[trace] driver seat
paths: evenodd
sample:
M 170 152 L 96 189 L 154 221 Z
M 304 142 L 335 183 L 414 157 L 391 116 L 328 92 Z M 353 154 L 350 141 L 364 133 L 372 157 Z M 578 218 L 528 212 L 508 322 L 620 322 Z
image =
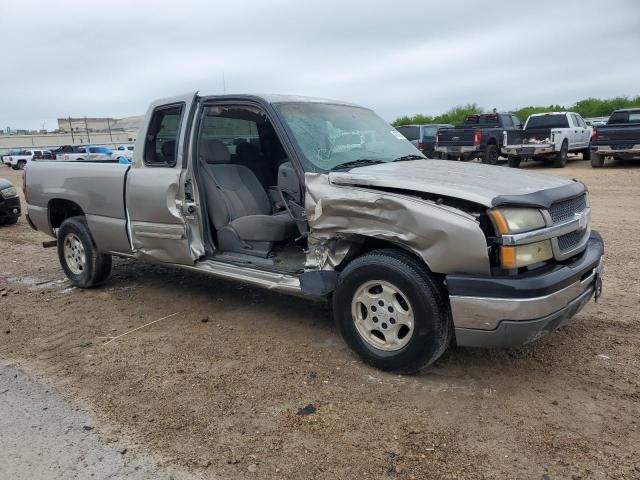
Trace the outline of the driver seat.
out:
M 231 164 L 231 157 L 228 149 L 221 141 L 214 139 L 201 141 L 199 154 L 204 169 L 203 182 L 205 187 L 208 216 L 216 231 L 218 248 L 222 251 L 237 252 L 263 257 L 267 257 L 275 242 L 293 239 L 299 233 L 295 221 L 287 211 L 273 213 L 271 202 L 263 186 L 250 169 L 243 165 Z

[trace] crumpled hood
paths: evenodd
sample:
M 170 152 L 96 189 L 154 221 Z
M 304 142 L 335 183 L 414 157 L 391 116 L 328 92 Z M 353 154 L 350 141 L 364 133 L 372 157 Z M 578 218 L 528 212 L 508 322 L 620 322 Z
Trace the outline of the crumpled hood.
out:
M 497 197 L 508 197 L 523 196 L 574 184 L 575 182 L 564 178 L 504 167 L 442 160 L 415 160 L 358 167 L 346 172 L 330 172 L 329 179 L 332 184 L 379 187 L 428 193 L 466 200 L 490 207 L 495 205 Z

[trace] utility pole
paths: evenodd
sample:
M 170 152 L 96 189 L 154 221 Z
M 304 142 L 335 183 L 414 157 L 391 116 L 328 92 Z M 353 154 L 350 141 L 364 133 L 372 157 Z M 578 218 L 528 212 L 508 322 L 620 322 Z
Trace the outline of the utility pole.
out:
M 110 142 L 113 143 L 112 134 L 110 124 L 110 120 L 107 116 L 107 121 L 109 134 L 110 138 Z
M 85 128 L 88 139 L 88 143 L 91 143 L 89 132 L 87 121 L 87 117 L 85 116 L 84 118 Z
M 73 130 L 71 119 L 71 118 L 69 115 L 68 120 L 69 126 L 72 138 L 72 144 L 75 144 L 75 142 Z

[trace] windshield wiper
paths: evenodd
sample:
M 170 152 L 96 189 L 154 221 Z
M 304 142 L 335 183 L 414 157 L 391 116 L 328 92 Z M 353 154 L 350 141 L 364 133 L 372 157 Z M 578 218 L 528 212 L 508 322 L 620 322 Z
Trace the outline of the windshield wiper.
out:
M 394 159 L 393 162 L 406 161 L 413 160 L 426 159 L 426 157 L 420 155 L 412 154 L 408 154 L 410 155 L 405 155 Z
M 383 160 L 363 159 L 359 159 L 339 164 L 331 168 L 331 171 L 351 168 L 355 167 L 385 163 Z

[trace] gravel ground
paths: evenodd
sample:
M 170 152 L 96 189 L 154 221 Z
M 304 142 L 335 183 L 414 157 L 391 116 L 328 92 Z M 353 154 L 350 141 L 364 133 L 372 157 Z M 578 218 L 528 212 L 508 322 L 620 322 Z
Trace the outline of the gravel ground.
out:
M 527 169 L 582 179 L 590 188 L 594 227 L 602 233 L 606 244 L 605 292 L 599 304 L 589 304 L 570 324 L 532 345 L 512 350 L 457 349 L 448 353 L 431 368 L 416 376 L 395 376 L 366 367 L 349 352 L 332 326 L 328 306 L 182 271 L 125 260 L 115 260 L 112 278 L 101 288 L 83 291 L 71 287 L 60 269 L 54 249 L 42 249 L 43 234 L 30 230 L 23 217 L 15 227 L 0 227 L 0 286 L 7 294 L 0 297 L 0 357 L 47 379 L 68 402 L 81 402 L 95 414 L 97 425 L 110 425 L 178 468 L 206 478 L 308 478 L 461 479 L 465 478 L 640 479 L 640 349 L 640 250 L 636 244 L 640 233 L 640 160 L 593 171 L 585 161 L 572 161 L 561 171 L 528 164 Z M 104 340 L 175 312 L 173 316 L 104 345 Z M 4 168 L 0 174 L 21 185 L 20 175 Z M 17 432 L 1 429 L 0 441 L 4 446 Z M 13 472 L 28 471 L 29 463 L 16 458 Z M 297 410 L 311 403 L 317 411 L 301 416 Z

